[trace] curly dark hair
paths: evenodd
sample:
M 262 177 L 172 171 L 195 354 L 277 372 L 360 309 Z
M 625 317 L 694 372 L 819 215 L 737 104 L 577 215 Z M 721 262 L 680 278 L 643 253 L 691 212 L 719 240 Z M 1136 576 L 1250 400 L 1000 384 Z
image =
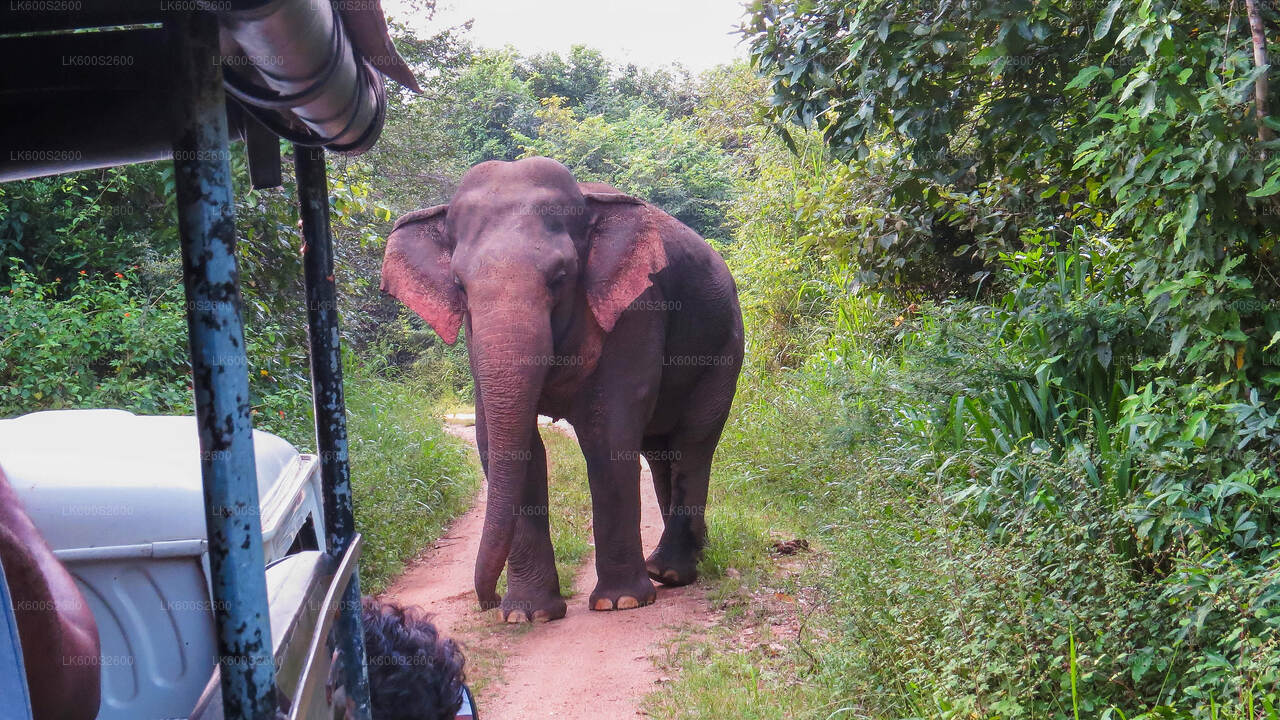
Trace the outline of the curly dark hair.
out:
M 365 597 L 362 604 L 364 633 L 373 720 L 449 720 L 455 716 L 461 704 L 465 658 L 454 641 L 440 636 L 435 626 L 424 616 L 413 610 Z

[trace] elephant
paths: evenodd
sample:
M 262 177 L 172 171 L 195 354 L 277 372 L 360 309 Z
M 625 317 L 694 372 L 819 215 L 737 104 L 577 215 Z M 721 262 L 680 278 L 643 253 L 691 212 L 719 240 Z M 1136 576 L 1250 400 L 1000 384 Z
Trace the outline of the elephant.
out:
M 487 506 L 473 580 L 481 608 L 496 608 L 505 622 L 550 621 L 565 616 L 549 531 L 546 451 L 536 427 L 538 414 L 569 421 L 585 458 L 591 496 L 598 582 L 587 603 L 592 610 L 630 609 L 656 601 L 654 581 L 673 586 L 693 583 L 706 538 L 705 510 L 712 458 L 730 410 L 744 353 L 743 323 L 735 283 L 724 260 L 701 236 L 662 210 L 603 183 L 577 183 L 568 168 L 550 158 L 532 157 L 509 162 L 491 161 L 475 165 L 463 177 L 449 203 L 406 214 L 395 223 L 385 248 L 381 287 L 423 318 L 446 343 L 453 344 L 464 325 L 475 394 L 477 447 L 488 483 Z M 643 454 L 649 464 L 665 527 L 658 545 L 646 559 L 640 535 L 639 457 Z M 499 600 L 495 586 L 505 564 L 508 592 Z

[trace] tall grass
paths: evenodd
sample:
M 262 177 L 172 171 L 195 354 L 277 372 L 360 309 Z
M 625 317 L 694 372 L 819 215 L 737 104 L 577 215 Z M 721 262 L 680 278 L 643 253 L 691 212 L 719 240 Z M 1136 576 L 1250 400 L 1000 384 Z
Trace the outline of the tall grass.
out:
M 826 311 L 792 315 L 790 337 L 818 338 L 805 361 L 788 371 L 757 361 L 744 373 L 733 417 L 718 451 L 709 516 L 712 538 L 703 564 L 725 619 L 709 638 L 678 643 L 668 661 L 679 680 L 649 700 L 654 716 L 672 718 L 704 717 L 720 708 L 752 718 L 1145 718 L 1274 718 L 1274 684 L 1260 667 L 1280 657 L 1280 645 L 1250 619 L 1233 627 L 1264 632 L 1233 658 L 1204 647 L 1230 628 L 1184 620 L 1197 604 L 1210 620 L 1237 608 L 1273 607 L 1280 584 L 1239 567 L 1240 579 L 1227 582 L 1223 567 L 1206 568 L 1197 577 L 1244 594 L 1234 601 L 1205 589 L 1181 595 L 1162 579 L 1148 545 L 1135 536 L 1134 500 L 1147 490 L 1137 469 L 1142 437 L 1131 425 L 1134 377 L 1125 338 L 1113 335 L 1119 367 L 1102 363 L 1093 343 L 1086 358 L 1047 349 L 1094 338 L 1062 336 L 1055 326 L 1031 327 L 1009 307 L 896 302 L 875 293 L 831 293 Z M 1069 294 L 1088 282 L 1088 263 L 1051 260 L 1049 286 Z M 816 552 L 790 564 L 767 552 L 771 539 L 797 535 L 808 537 Z M 1088 310 L 1040 295 L 1040 310 L 1055 306 L 1067 315 Z M 749 319 L 749 335 L 779 323 Z M 788 626 L 802 628 L 792 636 L 775 632 Z M 1113 321 L 1124 309 L 1103 308 Z
M 378 592 L 403 569 L 404 563 L 430 544 L 456 515 L 466 510 L 479 487 L 480 472 L 465 443 L 446 434 L 434 403 L 439 392 L 428 375 L 410 372 L 387 375 L 348 358 L 346 380 L 351 469 L 357 528 L 364 535 L 365 547 L 361 562 L 362 588 L 368 592 Z

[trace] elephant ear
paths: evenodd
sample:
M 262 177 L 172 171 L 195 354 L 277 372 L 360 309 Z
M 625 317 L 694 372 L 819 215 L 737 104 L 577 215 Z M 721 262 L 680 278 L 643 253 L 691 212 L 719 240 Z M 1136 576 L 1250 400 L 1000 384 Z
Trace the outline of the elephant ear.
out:
M 651 275 L 666 267 L 667 261 L 660 228 L 661 213 L 639 199 L 615 192 L 584 192 L 591 216 L 588 232 L 589 251 L 585 275 L 585 285 L 588 302 L 599 326 L 606 332 L 611 331 L 623 311 L 652 285 Z
M 453 279 L 451 267 L 452 249 L 448 243 L 445 228 L 447 204 L 405 214 L 396 223 L 387 243 L 382 270 L 381 289 L 395 297 L 424 319 L 446 343 L 451 345 L 456 342 L 463 315 L 462 299 Z

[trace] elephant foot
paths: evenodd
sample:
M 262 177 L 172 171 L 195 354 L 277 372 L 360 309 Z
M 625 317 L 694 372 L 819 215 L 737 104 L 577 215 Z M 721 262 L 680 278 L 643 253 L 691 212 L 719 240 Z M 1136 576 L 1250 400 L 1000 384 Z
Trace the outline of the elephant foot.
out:
M 649 577 L 667 586 L 681 586 L 693 583 L 697 578 L 697 554 L 685 552 L 667 552 L 660 546 L 649 557 L 646 561 L 646 569 Z
M 518 595 L 509 592 L 503 599 L 499 607 L 499 613 L 502 620 L 507 623 L 545 622 L 562 618 L 566 615 L 566 603 L 559 595 L 537 596 Z
M 648 578 L 643 576 L 634 580 L 623 582 L 607 583 L 603 581 L 599 582 L 591 594 L 589 600 L 589 607 L 593 610 L 601 611 L 630 609 L 652 604 L 656 599 L 656 590 Z

